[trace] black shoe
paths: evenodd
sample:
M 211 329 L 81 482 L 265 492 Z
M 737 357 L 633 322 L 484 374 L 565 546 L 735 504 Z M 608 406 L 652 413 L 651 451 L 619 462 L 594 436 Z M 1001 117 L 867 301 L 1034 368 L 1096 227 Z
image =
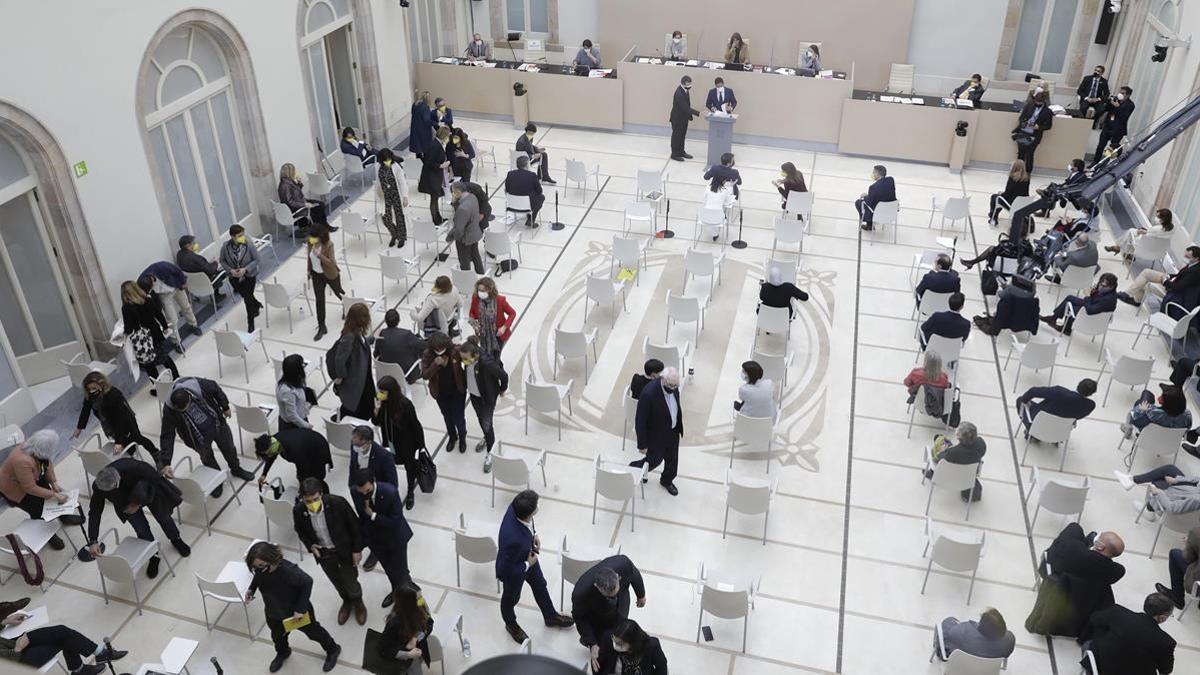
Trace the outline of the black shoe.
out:
M 545 622 L 545 626 L 553 628 L 568 628 L 574 625 L 575 622 L 573 618 L 564 614 L 557 614 L 553 619 Z
M 363 564 L 363 570 L 368 572 L 372 570 L 376 567 L 378 563 L 378 559 L 375 553 L 372 551 L 368 556 L 366 560 Z
M 395 237 L 391 237 L 387 245 L 387 247 L 391 248 L 391 247 L 395 246 L 396 242 L 396 238 Z
M 1046 280 L 1050 283 L 1058 284 L 1061 282 L 1061 278 L 1059 274 L 1054 274 L 1047 277 L 1046 276 Z
M 382 601 L 381 606 L 382 608 L 386 608 L 392 605 L 394 601 L 394 592 L 389 592 Z
M 98 663 L 96 664 L 83 664 L 77 669 L 70 671 L 72 675 L 98 675 L 106 671 L 106 666 Z
M 327 228 L 330 233 L 336 232 L 341 228 L 327 224 L 325 224 Z
M 1131 296 L 1122 291 L 1117 293 L 1117 299 L 1125 303 L 1136 307 L 1140 307 L 1140 303 Z
M 678 496 L 678 490 L 673 483 L 660 483 L 668 493 L 672 496 Z
M 686 159 L 694 159 L 693 155 L 690 154 L 682 151 L 681 155 Z
M 336 667 L 338 657 L 341 652 L 341 647 L 336 645 L 335 645 L 333 650 L 327 652 L 322 668 L 323 672 L 328 672 L 332 670 Z
M 171 543 L 181 557 L 189 557 L 191 552 L 190 546 L 180 538 L 170 540 Z
M 158 555 L 154 555 L 148 562 L 146 571 L 148 578 L 153 579 L 158 576 L 161 559 Z
M 61 538 L 57 535 L 53 535 L 48 541 L 48 544 L 52 550 L 62 550 L 65 548 L 65 544 Z
M 255 474 L 240 467 L 238 467 L 231 470 L 231 475 L 244 481 L 251 481 L 256 479 Z
M 557 184 L 557 181 L 549 177 L 548 177 L 540 179 L 542 183 L 551 184 Z
M 96 664 L 117 661 L 125 657 L 128 653 L 128 651 L 122 650 L 115 650 L 108 646 L 105 646 L 100 653 L 95 656 Z
M 513 639 L 513 640 L 519 644 L 523 644 L 528 638 L 528 636 L 518 624 L 508 624 L 505 628 L 508 633 Z
M 252 333 L 256 331 L 255 323 L 252 317 L 249 317 L 247 323 L 247 332 Z M 156 396 L 156 391 L 153 389 L 151 389 L 151 394 Z
M 290 652 L 283 654 L 277 654 L 270 663 L 269 668 L 269 672 L 273 673 L 278 671 L 282 668 L 283 664 L 290 655 Z
M 314 342 L 319 342 L 328 332 L 326 326 L 319 326 L 317 331 L 313 339 Z
M 459 438 L 459 453 L 465 453 L 467 448 L 467 440 L 465 435 Z
M 412 510 L 415 504 L 415 496 L 413 492 L 409 492 L 405 498 L 404 505 L 406 510 Z
M 223 492 L 223 484 L 219 485 L 210 492 L 210 496 L 213 498 L 218 498 L 222 496 Z
M 1160 583 L 1156 583 L 1155 586 L 1157 592 L 1166 596 L 1171 599 L 1177 609 L 1181 611 L 1184 607 L 1184 599 L 1175 595 L 1171 589 Z
M 681 156 L 673 155 L 669 158 L 672 160 L 681 162 L 685 161 L 685 158 Z
M 872 231 L 874 230 L 873 225 L 864 223 L 859 227 L 863 231 Z

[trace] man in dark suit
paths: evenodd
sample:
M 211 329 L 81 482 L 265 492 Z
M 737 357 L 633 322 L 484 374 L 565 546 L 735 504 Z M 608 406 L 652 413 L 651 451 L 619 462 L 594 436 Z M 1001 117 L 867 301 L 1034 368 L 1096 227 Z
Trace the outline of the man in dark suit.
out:
M 914 292 L 918 306 L 923 295 L 927 291 L 938 293 L 958 293 L 961 289 L 961 280 L 957 272 L 952 269 L 952 258 L 946 254 L 939 254 L 934 262 L 934 269 L 926 273 L 916 287 Z
M 1104 150 L 1110 145 L 1117 147 L 1128 132 L 1128 122 L 1136 107 L 1131 99 L 1132 89 L 1127 86 L 1121 86 L 1117 95 L 1111 99 L 1100 124 L 1100 131 L 1098 143 L 1095 153 L 1092 159 L 1092 166 L 1104 159 Z
M 593 672 L 602 673 L 611 673 L 616 656 L 612 646 L 611 632 L 620 622 L 628 617 L 630 606 L 629 588 L 633 588 L 638 607 L 645 607 L 646 593 L 641 573 L 627 556 L 617 555 L 603 560 L 581 575 L 575 584 L 572 594 L 572 616 L 582 644 L 590 649 Z
M 525 196 L 529 197 L 531 212 L 527 217 L 526 226 L 535 226 L 537 222 L 537 216 L 545 201 L 542 187 L 535 174 L 529 170 L 529 158 L 518 156 L 516 162 L 517 168 L 508 172 L 504 185 L 506 193 L 516 196 Z
M 364 468 L 369 470 L 374 481 L 389 484 L 398 487 L 398 477 L 394 456 L 373 440 L 374 433 L 372 427 L 362 425 L 354 428 L 351 439 L 352 449 L 348 474 L 348 485 L 355 509 L 361 519 L 364 514 L 362 498 L 355 488 L 354 477 L 359 470 Z M 371 546 L 371 552 L 362 567 L 366 571 L 373 570 L 378 561 L 375 549 Z
M 532 490 L 524 490 L 516 495 L 510 504 L 501 523 L 498 535 L 498 550 L 495 563 L 495 573 L 503 588 L 500 605 L 500 611 L 506 630 L 517 643 L 523 643 L 528 637 L 516 621 L 515 608 L 520 599 L 524 585 L 528 582 L 547 627 L 566 628 L 574 625 L 574 620 L 555 609 L 539 562 L 540 540 L 536 533 L 533 519 L 538 510 L 538 494 Z
M 1086 297 L 1070 295 L 1062 300 L 1051 315 L 1041 317 L 1042 321 L 1056 330 L 1060 330 L 1063 335 L 1070 335 L 1074 318 L 1083 313 L 1090 315 L 1115 311 L 1117 302 L 1117 279 L 1114 274 L 1106 272 L 1100 275 L 1096 285 Z M 1072 308 L 1072 317 L 1066 316 L 1068 306 Z M 1057 324 L 1062 320 L 1062 328 Z
M 1184 255 L 1184 265 L 1174 274 L 1147 268 L 1141 271 L 1137 277 L 1127 286 L 1125 291 L 1116 293 L 1118 300 L 1136 306 L 1141 305 L 1147 290 L 1160 297 L 1169 292 L 1178 293 L 1200 286 L 1200 246 L 1188 246 Z
M 1093 74 L 1083 78 L 1077 90 L 1080 111 L 1083 116 L 1095 118 L 1097 122 L 1102 115 L 1105 108 L 1106 102 L 1109 98 L 1109 85 L 1107 80 L 1104 76 L 1105 68 L 1099 64 L 1094 70 Z
M 172 512 L 183 500 L 178 488 L 149 464 L 131 457 L 123 457 L 113 461 L 96 475 L 93 484 L 87 520 L 88 549 L 92 556 L 98 556 L 103 552 L 99 539 L 101 521 L 106 501 L 112 503 L 119 520 L 131 524 L 138 539 L 155 542 L 143 509 L 148 509 L 181 557 L 190 556 L 190 547 L 182 540 L 178 527 L 172 518 Z M 147 564 L 147 576 L 154 579 L 158 574 L 160 558 L 155 554 Z
M 399 312 L 390 308 L 385 315 L 385 327 L 377 335 L 374 346 L 374 355 L 380 362 L 398 364 L 406 374 L 419 359 L 426 346 L 425 341 L 408 329 L 399 327 L 400 317 Z M 415 370 L 412 375 L 406 378 L 409 384 L 415 383 L 420 377 L 419 370 Z
M 327 470 L 332 469 L 333 465 L 329 443 L 323 435 L 313 430 L 292 427 L 281 429 L 273 435 L 263 434 L 255 439 L 255 455 L 264 462 L 261 474 L 257 482 L 259 487 L 265 484 L 270 470 L 277 459 L 281 458 L 294 465 L 297 483 L 302 483 L 309 478 L 316 478 L 322 485 L 324 490 L 329 491 L 325 481 Z
M 669 119 L 672 128 L 671 145 L 671 159 L 678 161 L 683 161 L 694 157 L 685 151 L 684 146 L 688 125 L 692 119 L 699 116 L 699 112 L 691 107 L 689 94 L 692 83 L 692 77 L 684 75 L 680 81 L 680 85 L 674 90 L 672 107 L 670 112 Z
M 360 521 L 365 542 L 377 557 L 387 576 L 392 589 L 412 583 L 408 562 L 407 547 L 413 533 L 404 516 L 403 500 L 394 484 L 375 481 L 369 469 L 361 469 L 353 474 L 354 491 L 362 505 Z M 389 591 L 382 603 L 381 607 L 389 607 L 393 602 L 393 592 Z
M 724 79 L 718 76 L 714 81 L 714 87 L 708 93 L 705 106 L 711 112 L 719 111 L 728 113 L 733 112 L 737 105 L 737 101 L 733 89 L 725 87 Z
M 673 481 L 677 474 L 679 443 L 683 433 L 682 408 L 678 391 L 679 373 L 674 367 L 665 369 L 661 377 L 648 383 L 638 398 L 635 426 L 637 446 L 643 458 L 630 463 L 632 467 L 640 468 L 645 464 L 650 472 L 661 463 L 665 463 L 660 483 L 670 495 L 675 496 L 679 493 Z
M 873 230 L 873 220 L 874 210 L 879 203 L 896 201 L 895 183 L 892 177 L 887 176 L 887 169 L 882 165 L 874 165 L 872 172 L 872 183 L 867 192 L 863 193 L 854 203 L 859 216 L 859 221 L 863 230 L 868 231 Z
M 322 670 L 328 673 L 335 668 L 341 648 L 319 621 L 311 600 L 312 578 L 293 562 L 284 559 L 280 547 L 269 542 L 259 541 L 251 546 L 245 557 L 245 563 L 254 575 L 246 593 L 245 601 L 250 603 L 260 591 L 263 598 L 266 621 L 275 649 L 275 656 L 267 669 L 272 673 L 279 671 L 292 651 L 289 645 L 289 632 L 284 628 L 283 621 L 290 618 L 298 618 L 308 615 L 311 623 L 294 629 L 320 645 L 326 652 Z
M 543 182 L 550 184 L 557 184 L 550 176 L 548 156 L 544 148 L 533 143 L 537 130 L 536 124 L 530 123 L 525 126 L 524 134 L 516 140 L 515 149 L 519 152 L 524 152 L 528 157 L 531 163 L 538 166 L 538 178 Z
M 293 508 L 294 527 L 304 547 L 308 549 L 338 593 L 342 600 L 337 619 L 338 625 L 344 625 L 353 611 L 358 625 L 365 625 L 368 611 L 362 599 L 362 590 L 358 578 L 357 568 L 364 547 L 358 518 L 351 505 L 342 497 L 324 493 L 322 481 L 309 477 L 300 484 L 300 500 Z
M 953 98 L 960 99 L 970 100 L 974 106 L 978 106 L 982 100 L 985 90 L 982 84 L 982 76 L 978 73 L 971 75 L 971 78 L 953 90 Z
M 665 366 L 660 360 L 652 358 L 646 361 L 644 365 L 643 373 L 636 373 L 632 376 L 630 388 L 631 398 L 638 399 L 648 383 L 658 378 L 663 371 Z
M 727 184 L 732 185 L 732 191 L 735 198 L 739 196 L 739 186 L 743 181 L 738 170 L 734 168 L 735 158 L 733 153 L 722 153 L 720 160 L 720 164 L 709 167 L 704 174 L 703 178 L 710 181 L 710 190 L 714 193 L 718 192 Z
M 920 326 L 920 339 L 922 350 L 927 346 L 930 336 L 935 335 L 951 339 L 961 339 L 964 343 L 971 331 L 971 321 L 961 314 L 961 310 L 965 302 L 964 294 L 955 291 L 948 300 L 948 310 L 936 312 L 929 316 Z
M 1151 593 L 1144 601 L 1142 613 L 1137 613 L 1118 604 L 1093 613 L 1083 636 L 1082 649 L 1092 651 L 1099 674 L 1116 673 L 1123 675 L 1147 675 L 1168 674 L 1173 672 L 1176 641 L 1160 627 L 1172 615 L 1172 601 L 1162 593 Z M 1091 665 L 1085 656 L 1080 662 L 1086 672 L 1091 672 Z
M 1115 604 L 1111 586 L 1124 576 L 1125 568 L 1114 560 L 1124 552 L 1124 542 L 1116 533 L 1108 532 L 1085 534 L 1078 523 L 1070 523 L 1060 533 L 1044 554 L 1044 564 L 1037 570 L 1043 579 L 1034 607 L 1024 623 L 1029 632 L 1045 635 L 1080 636 L 1093 612 Z
M 1025 105 L 1019 116 L 1017 127 L 1012 130 L 1013 137 L 1017 144 L 1017 155 L 1025 164 L 1027 172 L 1032 173 L 1034 166 L 1034 154 L 1042 139 L 1043 134 L 1052 127 L 1054 114 L 1050 111 L 1046 93 L 1038 91 Z
M 1068 389 L 1059 385 L 1030 388 L 1015 401 L 1019 416 L 1027 428 L 1037 414 L 1044 411 L 1056 416 L 1078 420 L 1085 418 L 1095 409 L 1096 403 L 1089 398 L 1097 391 L 1097 382 L 1089 378 L 1085 378 L 1079 381 L 1074 391 Z

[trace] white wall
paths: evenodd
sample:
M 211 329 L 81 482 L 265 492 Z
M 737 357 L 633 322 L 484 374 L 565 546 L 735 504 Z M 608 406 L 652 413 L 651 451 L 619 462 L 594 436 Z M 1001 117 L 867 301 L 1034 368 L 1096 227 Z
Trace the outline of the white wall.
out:
M 380 85 L 383 100 L 384 120 L 388 141 L 393 144 L 407 133 L 413 91 L 411 58 L 407 36 L 410 11 L 400 7 L 394 0 L 371 0 L 371 7 L 378 61 Z
M 591 39 L 602 48 L 602 58 L 607 68 L 611 67 L 622 54 L 614 54 L 609 50 L 603 50 L 603 41 L 598 34 L 598 0 L 559 0 L 558 5 L 560 43 L 566 46 L 567 59 L 573 58 L 574 52 L 580 45 L 584 39 Z
M 960 84 L 974 72 L 990 78 L 994 73 L 1007 11 L 1007 0 L 915 0 L 909 47 L 909 61 L 916 69 L 916 91 L 921 92 L 948 92 Z

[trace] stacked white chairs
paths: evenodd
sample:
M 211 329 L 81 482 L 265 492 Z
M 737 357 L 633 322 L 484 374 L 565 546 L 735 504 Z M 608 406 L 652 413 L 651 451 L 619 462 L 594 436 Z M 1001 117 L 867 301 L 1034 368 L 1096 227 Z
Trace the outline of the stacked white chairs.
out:
M 766 473 L 769 473 L 771 464 L 771 454 L 774 432 L 774 419 L 770 417 L 750 417 L 738 411 L 734 415 L 733 437 L 731 441 L 729 465 L 732 469 L 735 456 L 735 449 L 740 444 L 753 449 L 764 449 L 766 457 Z
M 567 359 L 572 358 L 582 358 L 584 363 L 584 382 L 588 381 L 588 356 L 590 351 L 593 362 L 597 360 L 596 343 L 598 328 L 593 327 L 589 330 L 569 331 L 556 327 L 554 331 L 555 339 L 553 377 L 557 380 L 557 371 L 559 358 Z
M 564 385 L 552 383 L 536 383 L 531 373 L 526 385 L 524 412 L 525 422 L 525 432 L 527 436 L 531 411 L 545 413 L 554 413 L 557 417 L 557 424 L 558 440 L 562 441 L 562 406 L 565 401 L 569 415 L 573 414 L 570 394 L 574 380 L 570 380 Z
M 701 298 L 676 295 L 668 287 L 666 295 L 667 321 L 664 336 L 664 342 L 669 341 L 670 329 L 673 323 L 693 323 L 695 327 L 695 341 L 698 346 L 701 330 L 704 326 L 705 309 L 707 304 L 707 298 Z
M 958 529 L 934 523 L 926 514 L 925 531 L 927 539 L 923 557 L 928 555 L 929 561 L 921 591 L 924 595 L 932 568 L 935 563 L 940 567 L 958 573 L 970 573 L 970 583 L 967 596 L 967 604 L 970 604 L 979 563 L 982 556 L 986 540 L 986 532 Z
M 543 479 L 543 486 L 548 485 L 545 470 L 547 455 L 545 450 L 535 451 L 532 463 L 523 457 L 511 456 L 505 454 L 503 441 L 497 441 L 496 447 L 491 454 L 492 463 L 491 478 L 491 507 L 495 508 L 495 496 L 497 483 L 509 486 L 529 488 L 531 484 L 531 474 L 534 468 L 539 468 Z
M 216 469 L 205 466 L 195 467 L 192 455 L 186 455 L 173 467 L 174 475 L 173 482 L 182 492 L 182 503 L 202 507 L 205 519 L 205 530 L 211 538 L 211 521 L 208 508 L 208 502 L 211 492 L 223 484 L 227 484 L 236 501 L 240 504 L 240 498 L 226 469 Z M 180 521 L 183 522 L 180 505 L 176 510 Z M 187 472 L 183 473 L 180 468 L 187 464 Z
M 1075 523 L 1081 519 L 1090 488 L 1089 478 L 1084 476 L 1081 484 L 1068 483 L 1058 479 L 1049 479 L 1043 480 L 1037 467 L 1031 467 L 1028 490 L 1026 500 L 1030 498 L 1040 483 L 1041 486 L 1038 501 L 1030 527 L 1035 527 L 1038 516 L 1042 509 L 1065 518 L 1074 516 Z
M 642 498 L 644 499 L 644 482 L 648 473 L 645 465 L 639 469 L 625 464 L 610 463 L 604 462 L 598 454 L 593 461 L 594 485 L 592 524 L 596 523 L 596 514 L 600 497 L 622 503 L 620 515 L 623 515 L 627 504 L 630 510 L 630 518 L 631 532 L 636 531 L 636 492 L 639 485 L 642 490 Z
M 734 475 L 731 471 L 727 471 L 725 480 L 726 496 L 726 504 L 721 538 L 726 539 L 730 510 L 746 515 L 763 515 L 763 524 L 762 544 L 766 545 L 770 503 L 778 491 L 778 478 L 769 481 L 761 478 Z
M 612 281 L 610 277 L 599 273 L 586 276 L 586 284 L 584 306 L 584 322 L 587 323 L 589 306 L 593 302 L 597 303 L 597 308 L 607 304 L 611 314 L 610 328 L 615 328 L 615 322 L 617 315 L 616 302 L 620 299 L 622 312 L 627 312 L 625 286 L 623 282 Z
M 471 521 L 466 521 L 465 514 L 459 513 L 458 526 L 454 528 L 454 535 L 456 558 L 456 587 L 462 588 L 461 575 L 461 561 L 465 559 L 470 563 L 491 565 L 495 563 L 498 547 L 495 533 L 499 530 L 496 525 Z M 496 579 L 497 594 L 500 592 L 500 580 Z
M 697 625 L 696 640 L 699 644 L 702 623 L 705 613 L 722 619 L 731 620 L 742 619 L 744 624 L 741 652 L 745 652 L 748 633 L 749 613 L 754 607 L 754 602 L 761 584 L 761 579 L 746 579 L 709 569 L 701 562 L 696 583 L 697 592 L 700 596 L 700 607 Z

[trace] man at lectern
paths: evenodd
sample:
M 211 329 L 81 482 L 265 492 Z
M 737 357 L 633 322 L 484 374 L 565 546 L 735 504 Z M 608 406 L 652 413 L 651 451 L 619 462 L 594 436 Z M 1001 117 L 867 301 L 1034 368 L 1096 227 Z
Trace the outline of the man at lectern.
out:
M 708 93 L 706 101 L 706 108 L 711 112 L 716 112 L 731 113 L 737 106 L 737 102 L 733 89 L 726 87 L 723 78 L 717 77 L 714 81 L 714 87 Z

